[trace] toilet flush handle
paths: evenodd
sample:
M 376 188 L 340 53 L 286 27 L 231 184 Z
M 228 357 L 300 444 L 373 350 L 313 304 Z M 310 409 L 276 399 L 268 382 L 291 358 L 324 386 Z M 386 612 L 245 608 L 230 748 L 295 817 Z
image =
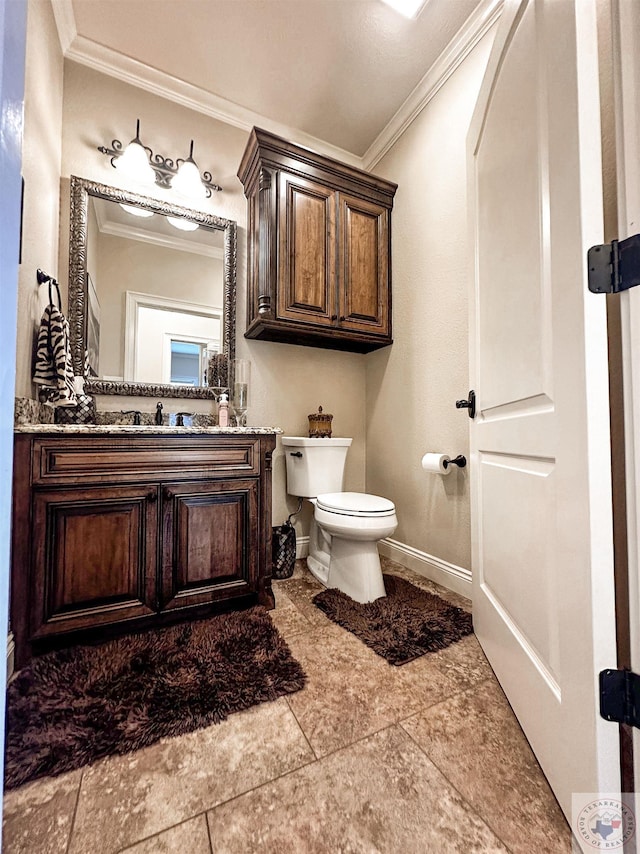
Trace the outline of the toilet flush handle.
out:
M 303 456 L 302 452 L 298 451 L 296 452 L 290 452 L 290 455 L 294 457 L 302 458 Z

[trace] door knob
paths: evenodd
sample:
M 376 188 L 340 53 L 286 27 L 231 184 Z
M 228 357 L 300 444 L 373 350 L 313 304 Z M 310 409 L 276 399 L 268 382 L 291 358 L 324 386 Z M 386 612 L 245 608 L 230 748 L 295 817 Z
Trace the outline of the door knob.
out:
M 462 409 L 464 408 L 468 409 L 468 413 L 469 417 L 473 419 L 476 413 L 476 395 L 474 390 L 470 390 L 468 394 L 468 399 L 464 400 L 457 400 L 455 404 L 457 409 Z

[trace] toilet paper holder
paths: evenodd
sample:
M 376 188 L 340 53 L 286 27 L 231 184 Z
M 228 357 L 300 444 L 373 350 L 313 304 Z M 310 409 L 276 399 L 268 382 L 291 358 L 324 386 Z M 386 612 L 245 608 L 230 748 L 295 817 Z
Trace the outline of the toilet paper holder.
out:
M 444 465 L 445 469 L 452 465 L 456 465 L 460 468 L 466 467 L 467 463 L 466 457 L 463 455 L 458 455 L 456 458 L 444 461 Z

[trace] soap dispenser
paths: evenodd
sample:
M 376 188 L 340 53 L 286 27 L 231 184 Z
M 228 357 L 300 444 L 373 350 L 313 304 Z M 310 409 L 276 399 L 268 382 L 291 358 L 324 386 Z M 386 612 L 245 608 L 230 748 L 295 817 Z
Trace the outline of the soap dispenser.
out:
M 229 407 L 228 396 L 224 393 L 222 393 L 218 405 L 218 426 L 223 427 L 229 427 Z

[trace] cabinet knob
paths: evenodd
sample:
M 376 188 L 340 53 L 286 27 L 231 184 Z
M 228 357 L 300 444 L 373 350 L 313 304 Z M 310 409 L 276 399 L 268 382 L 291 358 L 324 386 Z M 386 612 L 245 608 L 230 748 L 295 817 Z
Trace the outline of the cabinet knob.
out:
M 165 500 L 170 500 L 173 498 L 173 494 L 169 488 L 165 487 L 163 490 L 163 496 Z
M 339 319 L 341 322 L 346 320 L 346 317 L 344 316 L 340 316 Z
M 152 503 L 156 502 L 158 497 L 157 492 L 156 490 L 153 490 L 148 493 L 147 498 L 148 503 Z
M 336 321 L 337 319 L 337 315 L 333 314 L 330 318 L 331 321 Z

